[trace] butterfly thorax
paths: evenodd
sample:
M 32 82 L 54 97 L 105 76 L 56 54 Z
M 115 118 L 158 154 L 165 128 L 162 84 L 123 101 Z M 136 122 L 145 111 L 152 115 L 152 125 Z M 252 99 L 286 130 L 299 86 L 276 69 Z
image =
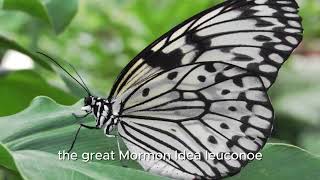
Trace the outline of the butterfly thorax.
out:
M 118 121 L 118 117 L 117 119 L 118 114 L 117 110 L 113 110 L 113 103 L 110 102 L 106 99 L 94 96 L 89 96 L 84 99 L 84 105 L 81 109 L 87 113 L 91 113 L 93 114 L 96 121 L 96 127 L 99 128 L 104 129 L 105 134 L 108 135 L 112 132 L 113 128 L 117 125 Z

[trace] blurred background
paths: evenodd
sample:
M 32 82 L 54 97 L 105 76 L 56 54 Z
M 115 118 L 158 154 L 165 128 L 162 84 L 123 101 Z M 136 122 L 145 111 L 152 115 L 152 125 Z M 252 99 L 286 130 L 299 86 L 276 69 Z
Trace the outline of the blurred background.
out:
M 101 0 L 37 1 L 23 1 L 1 0 L 2 6 L 0 14 L 0 116 L 5 116 L 17 113 L 28 106 L 33 98 L 40 95 L 49 96 L 61 104 L 70 105 L 75 103 L 83 96 L 83 92 L 58 69 L 53 69 L 39 56 L 35 52 L 40 50 L 57 59 L 62 59 L 73 64 L 85 80 L 91 90 L 98 95 L 107 96 L 117 76 L 121 70 L 134 56 L 155 39 L 183 20 L 197 13 L 222 1 L 218 0 L 181 0 L 113 0 L 105 1 Z M 320 156 L 320 0 L 299 0 L 300 13 L 303 18 L 304 32 L 304 39 L 300 46 L 281 69 L 277 80 L 269 92 L 276 114 L 274 130 L 271 142 L 283 142 L 299 146 L 315 154 Z

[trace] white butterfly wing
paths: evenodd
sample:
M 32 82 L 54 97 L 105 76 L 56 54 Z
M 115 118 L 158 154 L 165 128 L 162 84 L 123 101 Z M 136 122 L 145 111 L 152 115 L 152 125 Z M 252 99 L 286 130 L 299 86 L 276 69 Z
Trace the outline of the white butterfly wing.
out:
M 168 160 L 141 160 L 140 164 L 147 170 L 154 173 L 175 178 L 186 179 L 191 179 L 199 177 L 206 178 L 219 178 L 237 173 L 247 162 L 246 160 L 212 160 L 204 158 L 200 160 L 185 160 L 176 158 L 176 152 L 200 153 L 204 156 L 207 152 L 216 154 L 230 152 L 241 153 L 258 152 L 264 145 L 271 132 L 273 116 L 273 110 L 262 81 L 259 77 L 244 69 L 229 64 L 217 62 L 202 62 L 193 64 L 181 66 L 168 71 L 164 71 L 128 91 L 125 97 L 121 98 L 124 105 L 122 110 L 118 127 L 118 132 L 125 142 L 129 150 L 133 153 L 166 153 L 172 158 Z
M 156 73 L 186 64 L 191 64 L 196 62 L 217 61 L 223 61 L 246 69 L 260 76 L 263 81 L 264 85 L 267 89 L 273 84 L 277 75 L 279 69 L 302 39 L 302 32 L 301 19 L 298 14 L 298 6 L 294 0 L 228 0 L 228 1 L 204 11 L 196 15 L 177 26 L 165 34 L 145 49 L 132 60 L 122 72 L 118 78 L 111 92 L 110 97 L 114 97 L 122 94 L 131 87 L 140 83 L 151 77 Z
M 298 14 L 298 6 L 294 0 L 228 0 L 228 1 L 197 14 L 174 28 L 155 41 L 134 58 L 124 69 L 119 76 L 110 94 L 109 99 L 122 103 L 118 128 L 119 133 L 132 153 L 169 153 L 170 160 L 139 160 L 143 168 L 151 172 L 170 177 L 184 179 L 196 179 L 201 178 L 216 179 L 237 173 L 248 162 L 245 160 L 179 160 L 174 157 L 176 152 L 202 153 L 208 152 L 217 154 L 231 152 L 239 153 L 258 152 L 264 145 L 270 135 L 274 117 L 272 107 L 267 95 L 266 91 L 274 82 L 281 66 L 302 40 L 302 32 L 301 19 Z

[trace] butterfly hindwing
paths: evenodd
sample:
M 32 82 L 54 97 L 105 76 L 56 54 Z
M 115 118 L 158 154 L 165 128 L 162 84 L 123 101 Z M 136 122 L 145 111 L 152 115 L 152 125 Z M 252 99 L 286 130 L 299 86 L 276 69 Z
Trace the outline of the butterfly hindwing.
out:
M 223 177 L 237 172 L 248 162 L 245 160 L 224 160 L 216 161 L 203 158 L 199 160 L 190 160 L 176 159 L 176 152 L 197 153 L 212 153 L 216 154 L 228 152 L 241 153 L 258 152 L 264 145 L 271 132 L 273 116 L 273 110 L 264 86 L 260 78 L 242 68 L 229 64 L 218 62 L 202 62 L 183 66 L 162 72 L 133 88 L 134 90 L 122 97 L 123 106 L 118 127 L 118 131 L 130 151 L 136 153 L 165 153 L 170 154 L 171 160 L 141 160 L 140 164 L 148 171 L 162 175 L 182 179 L 194 177 L 215 178 Z
M 204 11 L 187 20 L 174 28 L 154 42 L 133 59 L 122 72 L 111 92 L 111 96 L 116 96 L 123 93 L 129 88 L 142 82 L 159 72 L 183 65 L 198 62 L 202 62 L 223 61 L 246 69 L 261 77 L 267 90 L 274 82 L 279 69 L 302 39 L 302 32 L 301 19 L 298 14 L 297 5 L 294 0 L 229 0 L 217 6 Z

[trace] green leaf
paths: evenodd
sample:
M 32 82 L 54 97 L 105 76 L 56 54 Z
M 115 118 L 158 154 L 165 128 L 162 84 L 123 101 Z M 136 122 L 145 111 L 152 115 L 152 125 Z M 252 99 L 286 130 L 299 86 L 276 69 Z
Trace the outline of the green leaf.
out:
M 250 163 L 237 175 L 227 179 L 232 180 L 268 180 L 272 179 L 295 180 L 302 180 L 317 179 L 320 175 L 319 166 L 320 168 L 320 158 L 313 155 L 300 148 L 291 145 L 281 144 L 267 144 L 262 151 L 263 157 L 261 161 L 256 160 Z
M 78 0 L 67 0 L 69 1 L 61 0 L 27 0 L 29 1 L 21 0 L 3 0 L 3 9 L 10 10 L 19 10 L 29 14 L 30 15 L 38 18 L 43 20 L 52 26 L 52 27 L 56 33 L 61 33 L 68 25 L 76 14 L 78 5 Z
M 33 16 L 41 18 L 47 20 L 45 21 L 49 21 L 46 11 L 41 3 L 41 1 L 37 0 L 30 0 L 26 1 L 20 0 L 4 0 L 3 3 L 3 9 L 10 10 L 18 10 L 23 11 Z
M 131 169 L 99 163 L 88 163 L 68 161 L 60 161 L 55 155 L 48 153 L 39 151 L 31 150 L 24 150 L 20 151 L 13 151 L 11 152 L 7 151 L 6 154 L 10 159 L 10 163 L 14 165 L 13 169 L 19 172 L 23 179 L 44 179 L 48 180 L 65 179 L 75 179 L 79 180 L 84 179 L 149 179 L 151 178 L 156 180 L 161 179 L 165 179 L 158 176 L 155 176 L 145 172 Z M 7 148 L 0 144 L 0 151 Z M 6 165 L 0 161 L 1 165 Z
M 14 160 L 9 151 L 6 147 L 2 146 L 0 142 L 0 179 L 21 180 L 19 179 L 22 179 L 19 174 L 15 164 Z
M 91 125 L 94 125 L 94 121 L 93 117 L 88 117 L 82 120 L 76 119 L 71 113 L 84 114 L 80 110 L 83 103 L 81 101 L 72 106 L 59 105 L 51 99 L 47 97 L 38 97 L 33 100 L 28 108 L 19 113 L 13 115 L 0 118 L 0 125 L 1 129 L 0 134 L 0 141 L 11 150 L 38 150 L 56 154 L 60 151 L 67 150 L 69 149 L 80 122 Z M 102 131 L 96 130 L 81 129 L 81 130 L 74 148 L 75 152 L 80 155 L 84 152 L 113 152 L 117 153 L 117 144 L 115 138 L 106 138 Z M 118 159 L 113 161 L 98 161 L 102 163 L 122 165 Z M 141 168 L 134 161 L 130 161 L 130 167 Z
M 21 46 L 17 43 L 14 41 L 0 35 L 0 47 L 4 49 L 12 49 L 20 52 L 28 56 L 34 60 L 37 63 L 48 70 L 53 71 L 50 65 L 45 61 L 40 58 L 39 58 L 38 54 L 36 54 L 33 52 L 28 50 Z
M 16 171 L 17 171 L 17 169 L 14 161 L 13 158 L 10 153 L 8 149 L 0 144 L 0 164 L 4 167 L 11 170 Z
M 14 171 L 12 171 L 3 167 L 0 166 L 0 179 L 3 180 L 7 179 L 10 180 L 22 180 L 22 178 L 18 172 Z
M 50 85 L 36 73 L 32 71 L 14 71 L 16 72 L 11 72 L 6 75 L 0 76 L 0 82 L 1 86 L 0 91 L 0 98 L 2 103 L 0 110 L 0 116 L 2 116 L 16 113 L 27 107 L 33 98 L 39 95 L 45 95 L 50 97 L 56 100 L 60 103 L 67 104 L 71 104 L 76 102 L 76 98 L 61 90 L 57 88 Z
M 79 126 L 78 121 L 72 115 L 72 113 L 79 113 L 82 101 L 72 106 L 63 106 L 46 97 L 38 97 L 34 99 L 29 107 L 23 111 L 14 115 L 0 118 L 0 140 L 2 147 L 0 145 L 0 165 L 9 169 L 18 171 L 24 179 L 59 179 L 63 178 L 86 179 L 90 178 L 97 179 L 148 179 L 152 178 L 159 179 L 159 177 L 143 172 L 131 169 L 140 169 L 140 166 L 134 161 L 127 162 L 129 168 L 125 168 L 119 167 L 121 164 L 116 153 L 115 160 L 92 160 L 97 162 L 83 163 L 81 157 L 75 162 L 64 160 L 58 160 L 58 152 L 69 148 L 74 137 L 75 133 Z M 117 146 L 115 138 L 106 138 L 102 131 L 82 129 L 73 151 L 80 157 L 84 152 L 117 152 Z M 93 125 L 93 118 L 89 117 L 81 121 L 86 124 Z

